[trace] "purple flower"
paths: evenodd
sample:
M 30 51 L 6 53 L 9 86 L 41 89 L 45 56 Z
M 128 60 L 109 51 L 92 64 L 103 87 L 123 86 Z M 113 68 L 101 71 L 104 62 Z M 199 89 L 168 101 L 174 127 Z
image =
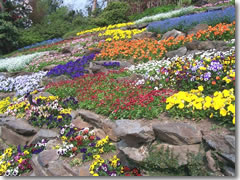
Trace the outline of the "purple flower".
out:
M 81 149 L 80 150 L 81 153 L 86 153 L 87 152 L 87 148 L 83 148 Z
M 204 73 L 204 77 L 203 75 L 204 81 L 208 81 L 211 77 L 211 72 Z
M 22 153 L 21 148 L 20 144 L 19 146 L 18 144 L 17 151 L 18 153 Z
M 102 164 L 101 169 L 106 172 L 108 171 L 108 166 L 106 164 Z

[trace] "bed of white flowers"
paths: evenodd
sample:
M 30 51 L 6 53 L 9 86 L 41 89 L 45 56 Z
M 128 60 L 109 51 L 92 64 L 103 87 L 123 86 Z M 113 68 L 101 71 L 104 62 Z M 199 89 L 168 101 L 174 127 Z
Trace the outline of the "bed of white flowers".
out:
M 10 72 L 19 71 L 25 68 L 25 66 L 29 64 L 34 58 L 41 56 L 45 54 L 45 52 L 39 52 L 41 53 L 36 53 L 28 55 L 24 55 L 15 57 L 0 59 L 0 71 L 8 71 Z

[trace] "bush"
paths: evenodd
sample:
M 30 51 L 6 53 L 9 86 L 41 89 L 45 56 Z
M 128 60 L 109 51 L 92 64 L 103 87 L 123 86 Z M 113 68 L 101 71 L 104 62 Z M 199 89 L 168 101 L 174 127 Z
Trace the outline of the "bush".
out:
M 120 23 L 129 22 L 128 14 L 130 9 L 129 5 L 127 3 L 123 2 L 110 2 L 106 8 L 103 11 L 99 18 L 96 19 L 95 23 L 100 26 L 104 26 L 112 24 L 116 24 Z
M 0 30 L 0 54 L 3 54 L 8 53 L 15 49 L 18 45 L 18 41 L 17 40 L 19 36 L 18 30 L 17 29 L 15 25 L 10 21 L 4 20 L 6 19 L 10 16 L 9 15 L 8 13 L 2 13 L 0 16 L 0 25 L 1 23 Z

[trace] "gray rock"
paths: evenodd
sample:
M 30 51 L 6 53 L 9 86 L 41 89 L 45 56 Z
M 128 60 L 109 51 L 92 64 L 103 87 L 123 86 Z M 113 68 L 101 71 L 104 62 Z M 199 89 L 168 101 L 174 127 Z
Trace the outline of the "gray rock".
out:
M 93 126 L 97 128 L 99 128 L 103 130 L 109 137 L 112 141 L 118 141 L 118 137 L 116 135 L 114 131 L 115 125 L 116 127 L 115 123 L 108 119 L 107 119 L 104 117 L 93 112 L 86 110 L 81 110 L 83 109 L 79 110 L 78 109 L 79 114 L 83 119 L 83 120 L 87 122 Z
M 72 120 L 72 124 L 77 128 L 81 129 L 84 128 L 89 127 L 89 128 L 93 126 L 88 123 L 83 121 L 81 117 L 77 117 L 77 118 Z
M 118 62 L 119 63 L 121 68 L 130 67 L 132 64 L 130 62 L 126 61 L 121 61 L 117 60 L 119 61 L 111 61 L 114 62 Z M 99 65 L 103 65 L 106 61 L 96 61 L 95 64 Z M 112 62 L 110 61 L 109 61 L 107 62 Z
M 189 30 L 187 34 L 189 35 L 192 34 L 196 34 L 198 31 L 203 30 L 208 30 L 208 25 L 206 24 L 199 24 L 197 25 L 190 30 Z
M 220 153 L 222 157 L 223 157 L 227 160 L 234 166 L 235 166 L 235 161 L 236 163 L 235 159 L 236 160 L 235 154 L 234 154 Z
M 224 166 L 223 169 L 223 173 L 227 176 L 236 176 L 235 173 L 235 169 L 232 168 L 227 166 Z
M 55 147 L 61 143 L 61 142 L 56 139 L 53 139 L 49 140 L 46 144 L 45 150 L 46 149 L 47 150 L 51 150 Z
M 184 36 L 186 35 L 182 32 L 175 29 L 174 29 L 170 31 L 169 31 L 164 34 L 163 35 L 161 39 L 161 40 L 168 39 L 170 37 L 176 38 L 180 36 Z
M 48 176 L 48 175 L 44 168 L 39 164 L 38 160 L 38 156 L 34 154 L 31 159 L 30 162 L 34 170 L 36 176 Z
M 69 77 L 65 75 L 60 75 L 62 76 L 57 76 L 51 77 L 47 76 L 43 77 L 40 83 L 41 86 L 44 86 L 50 83 L 54 83 L 59 81 L 63 81 L 70 80 L 70 78 Z
M 71 47 L 64 47 L 61 51 L 62 54 L 69 54 L 67 53 L 72 54 L 72 52 L 73 48 Z
M 214 159 L 211 154 L 211 151 L 210 150 L 206 152 L 207 165 L 208 167 L 211 171 L 216 172 L 217 171 L 216 167 L 216 163 Z
M 74 118 L 78 117 L 79 113 L 78 115 L 78 111 L 74 110 L 72 110 L 71 113 L 72 119 L 76 119 Z
M 98 73 L 103 72 L 104 73 L 108 72 L 107 68 L 104 67 L 104 66 L 93 64 L 91 68 L 90 66 L 89 69 L 94 73 Z
M 176 122 L 162 123 L 158 122 L 153 124 L 153 129 L 156 136 L 159 140 L 166 142 L 170 144 L 178 145 L 191 144 L 196 144 L 201 142 L 202 140 L 202 135 L 200 131 L 191 125 L 186 123 Z
M 63 163 L 62 161 L 58 160 L 59 161 L 55 161 L 49 162 L 49 163 L 48 167 L 47 172 L 50 176 L 73 176 L 64 168 Z
M 23 145 L 23 146 L 27 144 L 28 143 L 30 139 L 27 137 L 23 137 L 25 136 L 20 135 L 17 133 L 5 127 L 1 127 L 1 138 L 8 144 L 19 146 L 17 145 Z
M 168 58 L 171 58 L 175 56 L 180 56 L 178 57 L 184 56 L 187 52 L 187 48 L 186 47 L 182 47 L 176 50 L 167 52 L 166 55 Z
M 121 147 L 119 148 L 121 152 L 125 154 L 129 159 L 137 163 L 139 163 L 143 161 L 144 159 L 148 157 L 148 148 L 146 146 L 142 146 L 138 148 L 128 147 Z
M 43 69 L 43 71 L 49 71 L 58 65 L 52 64 L 51 65 L 45 66 Z
M 26 136 L 31 136 L 37 133 L 37 130 L 26 122 L 24 120 L 20 119 L 15 119 L 17 120 L 12 120 L 5 122 L 5 126 L 10 129 L 19 134 Z
M 147 31 L 141 33 L 134 35 L 133 35 L 132 39 L 138 39 L 141 40 L 139 39 L 149 38 L 153 38 L 154 37 L 154 33 L 150 32 L 145 32 Z
M 202 41 L 194 40 L 191 42 L 186 43 L 186 46 L 188 50 L 204 50 L 215 49 L 215 43 L 212 41 Z
M 39 164 L 43 167 L 48 167 L 46 166 L 50 163 L 48 162 L 55 161 L 59 158 L 58 152 L 57 154 L 57 150 L 45 150 L 41 152 L 38 156 L 38 160 Z
M 125 77 L 119 77 L 116 79 L 118 82 L 127 81 L 135 81 L 143 79 L 144 78 L 140 75 L 134 73 L 129 76 Z
M 89 51 L 89 49 L 84 52 L 85 56 L 88 56 L 94 53 L 100 53 L 101 51 L 101 49 L 97 48 L 93 48 L 91 49 Z
M 235 136 L 229 135 L 225 135 L 224 138 L 227 143 L 234 149 L 235 149 Z
M 154 152 L 158 152 L 163 149 L 165 152 L 167 149 L 171 152 L 172 152 L 174 157 L 178 160 L 178 163 L 181 167 L 181 165 L 185 165 L 188 164 L 188 158 L 189 153 L 196 155 L 200 152 L 201 152 L 200 145 L 201 144 L 191 145 L 179 145 L 181 146 L 175 145 L 164 144 L 161 144 L 157 145 L 155 150 L 154 151 Z
M 125 141 L 128 145 L 130 147 L 139 147 L 143 144 L 152 142 L 155 139 L 153 130 L 151 124 L 143 122 L 144 121 L 138 120 L 117 120 L 116 123 L 116 127 L 114 130 L 115 134 L 121 139 Z
M 29 143 L 30 144 L 35 144 L 41 140 L 44 139 L 48 140 L 53 139 L 58 137 L 58 133 L 55 132 L 51 130 L 44 129 L 40 129 L 40 131 L 33 137 Z
M 14 97 L 16 93 L 14 92 L 10 92 L 8 93 L 4 92 L 0 92 L 0 100 L 4 99 L 8 97 Z

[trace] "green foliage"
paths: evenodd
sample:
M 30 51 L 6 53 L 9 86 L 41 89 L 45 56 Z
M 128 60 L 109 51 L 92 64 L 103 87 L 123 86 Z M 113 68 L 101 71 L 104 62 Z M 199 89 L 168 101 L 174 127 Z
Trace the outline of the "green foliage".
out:
M 127 3 L 123 2 L 118 2 L 118 1 L 116 2 L 110 2 L 106 8 L 103 11 L 98 18 L 95 19 L 95 24 L 99 26 L 104 26 L 112 24 L 116 24 L 120 23 L 129 22 L 128 14 L 130 9 L 129 5 Z
M 174 5 L 168 5 L 164 6 L 156 7 L 146 9 L 144 12 L 131 15 L 129 18 L 131 21 L 134 21 L 142 18 L 148 16 L 156 15 L 156 14 L 168 12 L 174 10 L 176 6 Z
M 18 45 L 17 38 L 18 40 L 19 35 L 17 27 L 10 21 L 8 19 L 10 18 L 8 13 L 1 13 L 0 16 L 0 25 L 1 23 L 0 30 L 0 54 L 3 54 L 8 53 L 15 49 Z

